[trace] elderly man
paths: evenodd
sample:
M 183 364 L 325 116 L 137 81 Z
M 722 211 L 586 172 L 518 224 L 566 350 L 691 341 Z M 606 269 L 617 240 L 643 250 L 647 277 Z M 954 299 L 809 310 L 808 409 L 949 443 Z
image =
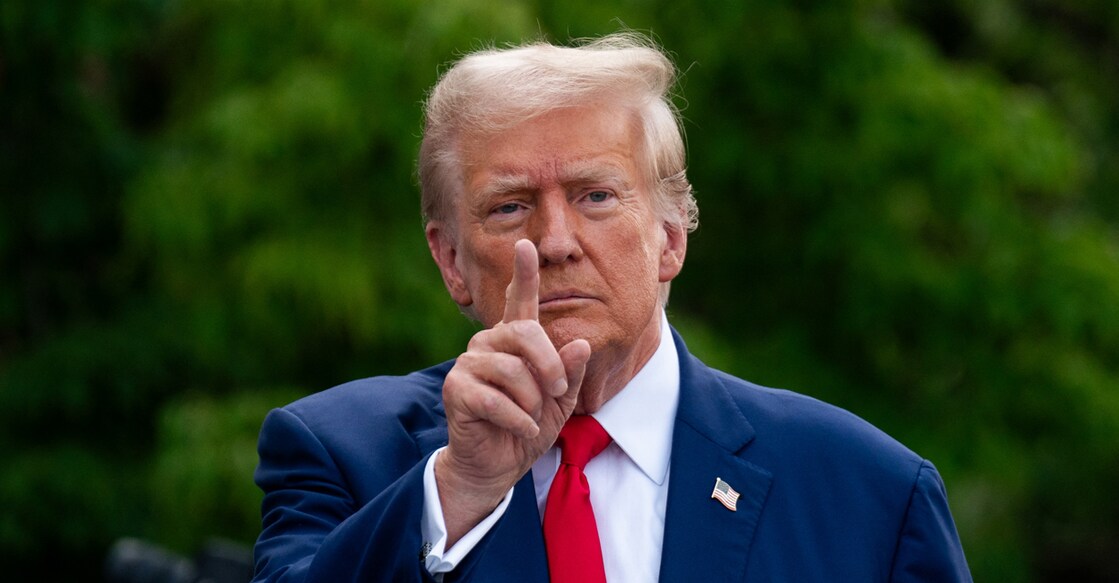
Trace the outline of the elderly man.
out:
M 447 71 L 430 95 L 419 165 L 428 245 L 453 301 L 485 326 L 456 360 L 402 377 L 374 377 L 333 388 L 270 413 L 262 429 L 257 482 L 265 492 L 262 533 L 256 547 L 257 581 L 323 582 L 459 580 L 498 581 L 970 581 L 940 478 L 931 464 L 848 412 L 793 393 L 759 387 L 709 368 L 691 356 L 663 313 L 670 282 L 681 272 L 695 212 L 677 117 L 667 97 L 676 73 L 670 61 L 648 41 L 626 33 L 570 49 L 541 44 L 469 54 Z

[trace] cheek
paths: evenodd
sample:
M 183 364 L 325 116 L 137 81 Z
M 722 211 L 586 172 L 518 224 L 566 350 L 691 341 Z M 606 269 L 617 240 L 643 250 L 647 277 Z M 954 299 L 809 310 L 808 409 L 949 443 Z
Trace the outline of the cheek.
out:
M 612 245 L 619 256 L 627 258 L 626 262 L 631 273 L 656 274 L 659 270 L 659 259 L 664 242 L 662 231 L 656 222 L 645 216 L 631 217 L 625 231 L 618 230 L 614 232 L 617 239 Z M 629 233 L 631 236 L 622 236 L 623 232 Z
M 618 293 L 622 293 L 634 299 L 631 303 L 635 309 L 647 303 L 650 298 L 659 297 L 660 253 L 660 246 L 654 237 L 649 235 L 652 231 L 649 226 L 641 225 L 639 230 L 630 231 L 625 235 L 619 229 L 610 234 L 609 252 L 612 258 L 603 275 L 607 278 L 613 280 L 612 286 Z
M 508 244 L 509 252 L 485 247 L 469 254 L 462 254 L 462 269 L 469 289 L 474 300 L 474 310 L 479 320 L 487 326 L 493 326 L 503 318 L 505 299 L 505 289 L 511 279 L 513 259 L 512 244 Z

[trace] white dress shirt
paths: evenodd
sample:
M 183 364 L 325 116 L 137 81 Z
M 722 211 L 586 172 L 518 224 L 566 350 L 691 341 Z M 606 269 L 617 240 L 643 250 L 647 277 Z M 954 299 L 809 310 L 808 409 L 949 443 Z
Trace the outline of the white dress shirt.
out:
M 614 439 L 605 450 L 589 462 L 584 471 L 591 489 L 591 498 L 603 553 L 606 578 L 611 583 L 657 581 L 660 567 L 668 486 L 668 475 L 672 436 L 679 395 L 679 362 L 666 317 L 662 313 L 660 343 L 652 357 L 619 393 L 592 415 Z M 504 513 L 512 497 L 512 488 L 496 510 L 449 549 L 445 548 L 446 530 L 434 475 L 435 452 L 427 463 L 424 479 L 425 504 L 421 530 L 425 546 L 431 545 L 424 564 L 439 580 L 441 574 L 451 571 L 477 544 Z M 559 448 L 552 447 L 531 466 L 539 511 L 543 518 L 547 496 L 559 464 Z

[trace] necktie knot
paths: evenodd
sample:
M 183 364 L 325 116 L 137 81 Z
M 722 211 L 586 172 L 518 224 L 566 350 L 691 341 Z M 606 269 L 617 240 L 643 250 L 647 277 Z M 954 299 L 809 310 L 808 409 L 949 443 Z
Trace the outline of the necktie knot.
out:
M 571 465 L 583 470 L 588 462 L 604 450 L 611 441 L 610 436 L 600 424 L 592 417 L 588 415 L 576 415 L 569 418 L 560 432 L 556 444 L 561 450 L 561 463 Z

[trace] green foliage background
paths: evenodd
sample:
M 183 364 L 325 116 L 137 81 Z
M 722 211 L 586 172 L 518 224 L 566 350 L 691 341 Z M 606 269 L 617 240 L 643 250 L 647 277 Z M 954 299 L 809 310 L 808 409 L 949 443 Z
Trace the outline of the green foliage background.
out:
M 0 510 L 0 556 L 12 572 L 40 580 L 89 580 L 116 536 L 142 536 L 188 554 L 215 534 L 251 544 L 258 529 L 259 494 L 251 482 L 256 432 L 267 409 L 351 378 L 410 370 L 456 356 L 473 330 L 447 298 L 424 245 L 413 176 L 422 98 L 446 61 L 475 47 L 545 37 L 559 41 L 629 28 L 652 32 L 686 71 L 680 90 L 702 226 L 691 240 L 687 267 L 674 286 L 670 316 L 702 358 L 739 376 L 821 397 L 867 418 L 933 461 L 941 468 L 974 575 L 981 581 L 1114 581 L 1119 575 L 1119 214 L 1119 4 L 1102 0 L 949 0 L 715 1 L 341 0 L 99 0 L 81 3 L 17 0 L 0 5 Z

